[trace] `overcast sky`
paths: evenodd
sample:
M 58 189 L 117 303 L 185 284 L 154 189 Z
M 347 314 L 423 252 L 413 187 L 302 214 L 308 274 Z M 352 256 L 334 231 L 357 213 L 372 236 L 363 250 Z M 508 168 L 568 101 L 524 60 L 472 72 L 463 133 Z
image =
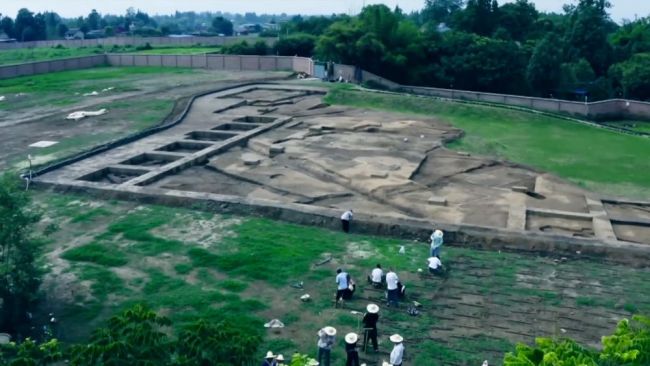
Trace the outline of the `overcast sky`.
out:
M 270 13 L 309 14 L 357 13 L 364 4 L 364 0 L 210 0 L 105 0 L 99 1 L 75 0 L 0 0 L 0 13 L 14 17 L 19 8 L 26 7 L 33 11 L 38 12 L 49 10 L 54 11 L 65 17 L 74 17 L 88 14 L 94 7 L 101 13 L 123 14 L 127 8 L 132 7 L 145 11 L 151 14 L 167 14 L 172 13 L 176 10 L 183 11 L 209 11 Z M 613 6 L 610 10 L 613 19 L 617 21 L 650 15 L 650 0 L 610 0 Z M 408 12 L 422 8 L 425 0 L 366 0 L 365 4 L 378 3 L 383 3 L 391 7 L 398 5 Z M 539 10 L 560 12 L 564 3 L 577 2 L 577 0 L 533 0 Z M 502 0 L 498 3 L 508 2 Z

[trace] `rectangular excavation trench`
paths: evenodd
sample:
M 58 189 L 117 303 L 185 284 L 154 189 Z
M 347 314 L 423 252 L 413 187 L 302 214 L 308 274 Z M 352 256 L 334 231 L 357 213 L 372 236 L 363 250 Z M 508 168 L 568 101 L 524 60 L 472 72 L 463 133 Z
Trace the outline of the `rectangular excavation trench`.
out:
M 91 182 L 115 184 L 120 184 L 142 175 L 147 173 L 149 170 L 133 168 L 113 167 L 106 167 L 85 175 L 77 179 L 79 180 Z
M 238 135 L 239 134 L 235 132 L 217 131 L 193 131 L 186 134 L 186 138 L 193 140 L 202 141 L 223 141 L 229 139 Z
M 228 123 L 217 126 L 211 129 L 211 130 L 222 131 L 246 131 L 251 130 L 257 128 L 261 126 L 261 124 L 251 123 L 245 123 L 231 122 L 233 123 Z
M 165 165 L 175 161 L 181 158 L 181 156 L 179 156 L 161 153 L 144 153 L 128 159 L 123 161 L 118 164 L 123 165 L 128 165 L 150 167 L 156 167 Z
M 188 141 L 176 141 L 156 149 L 156 151 L 164 151 L 180 153 L 193 153 L 202 150 L 211 146 L 213 144 L 207 143 Z

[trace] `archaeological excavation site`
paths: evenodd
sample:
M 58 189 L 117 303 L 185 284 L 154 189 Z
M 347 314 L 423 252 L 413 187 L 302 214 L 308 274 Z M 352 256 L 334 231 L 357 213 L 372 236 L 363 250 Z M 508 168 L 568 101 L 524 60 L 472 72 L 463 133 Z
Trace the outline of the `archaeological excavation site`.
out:
M 478 247 L 616 256 L 629 259 L 647 257 L 646 246 L 650 244 L 650 206 L 646 203 L 601 197 L 550 174 L 525 166 L 447 149 L 444 145 L 462 136 L 462 131 L 436 119 L 328 105 L 322 100 L 328 89 L 296 85 L 252 84 L 233 87 L 195 97 L 182 118 L 170 126 L 90 154 L 85 154 L 46 169 L 34 182 L 38 185 L 69 191 L 87 192 L 102 196 L 192 207 L 211 207 L 225 212 L 248 213 L 299 222 L 335 226 L 341 212 L 353 208 L 359 232 L 387 234 L 416 239 L 427 235 L 433 225 L 445 228 L 454 241 Z

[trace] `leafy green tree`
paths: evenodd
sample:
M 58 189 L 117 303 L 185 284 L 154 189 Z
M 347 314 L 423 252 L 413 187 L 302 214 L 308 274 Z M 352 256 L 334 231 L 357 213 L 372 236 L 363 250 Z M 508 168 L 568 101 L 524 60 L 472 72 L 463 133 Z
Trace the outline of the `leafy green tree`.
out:
M 498 5 L 494 6 L 496 4 L 496 0 L 494 1 L 494 5 L 491 0 L 468 0 L 466 8 L 462 12 L 458 12 L 455 17 L 453 24 L 457 26 L 460 30 L 485 36 L 491 35 L 494 30 L 497 23 L 497 15 Z
M 432 22 L 436 25 L 440 23 L 449 23 L 457 12 L 461 11 L 464 4 L 464 0 L 426 0 L 424 9 L 422 11 L 422 20 L 425 22 Z
M 15 37 L 15 27 L 13 19 L 9 17 L 3 17 L 0 21 L 0 30 L 4 32 L 8 37 L 13 38 Z
M 551 33 L 537 44 L 529 61 L 526 72 L 526 78 L 530 87 L 534 94 L 544 96 L 548 96 L 549 93 L 553 93 L 559 84 L 561 72 L 560 66 L 563 60 L 563 56 L 560 38 L 555 33 Z
M 282 37 L 275 45 L 275 49 L 278 55 L 287 56 L 293 56 L 295 55 L 305 57 L 310 57 L 313 55 L 317 37 L 309 34 L 294 34 L 287 37 Z
M 90 30 L 98 30 L 100 26 L 101 15 L 95 10 L 97 9 L 92 9 L 91 14 L 90 12 L 86 19 L 86 24 L 87 24 Z
M 625 319 L 619 322 L 613 335 L 602 337 L 603 350 L 600 354 L 599 361 L 605 364 L 636 366 L 646 365 L 650 365 L 650 318 L 636 315 L 631 320 Z
M 64 356 L 61 345 L 55 338 L 44 343 L 39 344 L 28 337 L 22 342 L 18 344 L 11 342 L 5 345 L 0 345 L 0 365 L 7 366 L 45 366 L 62 360 Z
M 571 59 L 576 59 L 585 58 L 591 65 L 597 75 L 601 75 L 605 74 L 611 61 L 611 47 L 608 42 L 608 34 L 615 29 L 616 25 L 610 20 L 606 10 L 610 7 L 609 1 L 601 0 L 580 0 L 576 7 L 566 7 L 569 18 L 569 24 L 565 37 L 568 53 Z
M 569 339 L 559 340 L 554 340 L 546 338 L 537 338 L 535 347 L 519 344 L 514 353 L 507 353 L 504 359 L 504 366 L 598 366 L 596 361 L 597 357 L 597 353 L 581 346 L 574 341 Z
M 632 22 L 625 24 L 610 36 L 610 42 L 614 49 L 615 59 L 618 61 L 622 61 L 627 59 L 637 53 L 650 52 L 650 18 L 642 18 Z
M 2 301 L 0 323 L 0 328 L 11 333 L 15 331 L 19 325 L 25 321 L 27 312 L 37 297 L 37 292 L 40 282 L 40 273 L 35 264 L 35 259 L 39 244 L 33 238 L 31 232 L 34 224 L 39 221 L 40 216 L 29 208 L 30 199 L 27 193 L 19 187 L 16 181 L 10 175 L 6 175 L 0 179 L 0 253 L 1 257 L 0 280 L 0 297 Z
M 19 10 L 14 23 L 14 35 L 21 41 L 33 41 L 36 34 L 34 30 L 35 26 L 34 14 L 27 9 L 23 8 Z
M 650 53 L 640 53 L 631 57 L 629 60 L 613 65 L 610 69 L 608 73 L 616 85 L 619 85 L 622 89 L 626 98 L 630 98 L 644 100 L 650 100 Z
M 515 40 L 522 41 L 528 39 L 529 35 L 533 30 L 536 22 L 539 16 L 539 12 L 536 10 L 535 5 L 527 0 L 518 0 L 515 2 L 502 5 L 499 9 L 498 17 L 497 21 L 498 29 L 504 29 L 508 33 L 510 38 Z
M 221 16 L 218 16 L 213 19 L 212 23 L 212 27 L 213 31 L 219 34 L 223 34 L 227 36 L 233 36 L 234 30 L 233 23 L 229 20 Z
M 182 329 L 176 344 L 179 363 L 189 365 L 211 365 L 215 364 L 240 365 L 246 364 L 254 361 L 255 350 L 262 340 L 258 332 L 251 329 L 242 328 L 241 324 L 226 320 L 216 323 L 211 323 L 204 320 L 200 320 Z
M 74 365 L 104 365 L 108 366 L 129 365 L 165 365 L 169 363 L 171 352 L 173 348 L 165 329 L 172 324 L 168 318 L 159 316 L 145 305 L 137 305 L 109 319 L 107 327 L 96 330 L 91 337 L 90 343 L 74 346 L 71 351 L 71 357 L 70 362 Z

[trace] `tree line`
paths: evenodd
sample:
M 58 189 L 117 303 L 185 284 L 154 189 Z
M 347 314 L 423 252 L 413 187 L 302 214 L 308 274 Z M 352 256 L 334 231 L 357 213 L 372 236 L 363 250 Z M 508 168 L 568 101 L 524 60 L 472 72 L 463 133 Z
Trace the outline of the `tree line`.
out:
M 358 16 L 296 17 L 282 26 L 277 50 L 287 55 L 313 56 L 322 61 L 333 61 L 357 66 L 397 82 L 405 84 L 490 92 L 584 100 L 597 100 L 617 97 L 650 100 L 650 18 L 643 18 L 617 25 L 609 16 L 610 3 L 604 0 L 581 0 L 575 5 L 565 5 L 563 13 L 546 13 L 538 11 L 532 2 L 521 0 L 500 5 L 494 0 L 426 0 L 423 10 L 407 15 L 398 8 L 392 10 L 383 5 L 366 6 Z

